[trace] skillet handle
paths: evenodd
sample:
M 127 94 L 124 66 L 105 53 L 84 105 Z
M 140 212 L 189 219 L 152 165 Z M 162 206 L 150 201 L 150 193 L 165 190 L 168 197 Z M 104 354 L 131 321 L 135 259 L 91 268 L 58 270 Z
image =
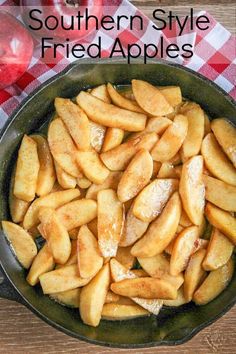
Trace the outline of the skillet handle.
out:
M 4 274 L 0 265 L 0 298 L 6 298 L 4 299 L 12 300 L 18 302 L 22 304 L 23 302 L 20 296 L 11 284 L 10 282 Z

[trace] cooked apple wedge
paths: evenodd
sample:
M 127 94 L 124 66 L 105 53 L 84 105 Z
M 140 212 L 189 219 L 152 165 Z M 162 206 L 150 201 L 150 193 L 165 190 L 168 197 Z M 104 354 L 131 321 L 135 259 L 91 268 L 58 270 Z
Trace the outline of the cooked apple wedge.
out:
M 214 119 L 211 123 L 211 128 L 218 142 L 221 146 L 225 153 L 231 161 L 236 169 L 236 129 L 230 122 L 225 119 L 221 118 L 218 119 Z
M 174 108 L 170 105 L 168 101 L 159 89 L 145 81 L 139 80 L 132 80 L 132 88 L 134 96 L 137 102 L 142 109 L 150 115 L 155 116 L 160 116 L 168 114 L 172 112 Z
M 201 152 L 204 158 L 204 162 L 207 168 L 213 176 L 229 184 L 236 186 L 236 171 L 234 167 L 229 160 L 226 155 L 222 150 L 216 139 L 212 133 L 210 133 L 203 139 L 202 145 Z
M 152 158 L 150 154 L 147 150 L 141 149 L 137 153 L 131 161 L 124 172 L 120 180 L 118 185 L 117 192 L 118 197 L 121 202 L 125 202 L 135 197 L 149 182 L 152 175 L 153 169 L 153 162 Z
M 218 179 L 205 175 L 203 175 L 203 179 L 205 186 L 205 196 L 206 200 L 227 211 L 236 211 L 236 186 L 233 186 L 226 183 Z
M 179 178 L 179 174 L 176 172 L 175 167 L 172 163 L 168 162 L 163 162 L 158 172 L 157 178 Z
M 51 152 L 54 158 L 64 171 L 65 171 L 69 174 L 77 178 L 80 174 L 80 172 L 76 162 L 76 155 L 77 149 L 72 139 L 63 122 L 60 118 L 57 118 L 52 121 L 49 126 L 48 131 L 48 141 Z
M 121 247 L 125 247 L 133 245 L 136 241 L 142 237 L 142 236 L 146 231 L 148 227 L 149 223 L 141 220 L 135 217 L 133 213 L 133 204 L 132 204 L 128 211 L 126 215 L 123 231 L 121 239 L 119 244 Z
M 101 319 L 102 311 L 103 307 L 109 287 L 110 279 L 110 272 L 109 265 L 107 262 L 103 267 L 91 281 L 88 285 L 84 286 L 80 294 L 80 314 L 83 321 L 86 324 L 96 327 L 99 323 Z
M 90 94 L 94 96 L 107 103 L 111 103 L 111 99 L 107 89 L 107 85 L 105 83 L 94 88 L 90 91 Z
M 38 214 L 40 208 L 43 207 L 49 207 L 55 209 L 56 209 L 63 205 L 80 196 L 80 191 L 77 189 L 67 189 L 69 190 L 60 191 L 51 193 L 48 195 L 35 199 L 28 209 L 25 215 L 23 222 L 23 227 L 27 230 L 31 228 L 38 223 L 39 223 Z
M 56 263 L 61 264 L 65 264 L 70 256 L 71 250 L 71 244 L 69 235 L 66 229 L 61 220 L 56 213 L 55 209 L 44 207 L 39 209 L 39 219 L 41 223 L 43 230 L 44 235 L 52 252 L 53 257 Z
M 194 156 L 199 154 L 201 147 L 202 141 L 204 134 L 204 113 L 200 106 L 196 104 L 193 106 L 191 105 L 188 110 L 186 106 L 186 108 L 184 114 L 187 117 L 188 121 L 188 128 L 186 137 L 181 148 L 181 152 L 182 160 L 185 161 L 190 158 Z
M 75 308 L 79 308 L 80 295 L 81 289 L 79 288 L 75 289 L 73 289 L 57 293 L 51 294 L 50 297 L 51 298 L 60 304 L 68 307 Z
M 38 175 L 40 167 L 37 149 L 37 145 L 35 141 L 31 138 L 24 134 L 21 144 L 20 149 L 19 148 L 15 173 L 14 186 L 13 192 L 15 197 L 24 201 L 28 202 L 32 201 L 35 197 L 37 187 Z
M 94 151 L 90 150 L 92 151 L 78 151 L 76 154 L 76 158 L 79 166 L 81 170 L 88 179 L 92 182 L 97 184 L 101 184 L 105 181 L 109 174 L 109 171 L 102 162 L 99 157 L 99 156 L 95 150 Z
M 198 228 L 197 226 L 191 226 L 186 228 L 177 236 L 177 237 L 174 242 L 170 260 L 170 274 L 173 276 L 177 276 L 178 274 L 186 269 L 188 262 L 193 250 L 195 241 L 198 237 L 199 233 Z
M 82 278 L 90 278 L 94 277 L 97 272 L 102 268 L 103 263 L 103 259 L 100 253 L 97 240 L 95 237 L 85 224 L 80 229 L 78 236 L 77 244 L 78 252 L 78 263 L 79 273 Z
M 200 249 L 192 255 L 187 266 L 184 277 L 184 294 L 185 298 L 187 301 L 191 301 L 194 293 L 206 276 L 207 274 L 204 270 L 202 266 L 202 263 L 204 258 L 206 254 L 206 250 L 204 249 Z
M 22 222 L 27 211 L 30 205 L 30 202 L 27 202 L 23 200 L 16 198 L 13 193 L 15 173 L 13 172 L 10 183 L 9 194 L 9 204 L 11 217 L 14 223 L 18 223 Z
M 122 172 L 110 172 L 108 176 L 102 184 L 92 184 L 89 188 L 86 193 L 86 198 L 88 199 L 92 199 L 97 200 L 97 195 L 100 190 L 108 189 L 112 189 L 116 190 L 119 182 L 122 175 Z
M 100 156 L 103 162 L 107 168 L 113 171 L 121 171 L 125 169 L 131 160 L 137 152 L 142 148 L 150 151 L 158 140 L 156 133 L 149 133 L 142 135 L 128 141 L 120 145 L 113 149 L 103 153 Z
M 162 210 L 173 193 L 178 189 L 179 183 L 178 179 L 156 179 L 145 187 L 139 194 L 135 199 L 133 209 L 133 213 L 136 217 L 145 222 L 150 222 L 154 220 L 162 211 Z
M 76 187 L 77 182 L 76 178 L 72 176 L 62 169 L 60 165 L 55 161 L 54 162 L 56 172 L 57 180 L 60 186 L 64 189 L 72 189 Z
M 39 161 L 40 167 L 39 169 L 37 182 L 36 193 L 39 197 L 40 196 L 46 195 L 50 193 L 56 180 L 56 176 L 53 161 L 48 144 L 47 140 L 42 136 L 37 134 L 38 135 L 31 135 L 31 138 L 36 142 Z
M 179 150 L 182 144 L 186 137 L 188 129 L 188 121 L 186 117 L 182 115 L 177 115 L 174 119 L 172 124 L 167 128 L 159 140 L 154 147 L 151 152 L 153 159 L 156 161 L 164 162 L 169 160 L 174 157 Z
M 146 115 L 142 113 L 132 112 L 128 110 L 123 109 L 108 103 L 106 103 L 86 92 L 81 91 L 76 98 L 76 100 L 79 105 L 85 112 L 91 120 L 97 123 L 110 127 L 119 128 L 128 131 L 140 131 L 145 128 L 146 120 Z
M 120 296 L 116 294 L 109 290 L 108 290 L 105 301 L 105 304 L 109 303 L 113 303 L 119 301 L 120 297 Z
M 163 305 L 165 306 L 172 307 L 176 307 L 181 306 L 189 302 L 190 301 L 187 301 L 184 295 L 183 287 L 182 287 L 178 290 L 177 294 L 177 298 L 174 300 L 163 300 Z
M 172 124 L 172 121 L 169 119 L 165 117 L 150 117 L 147 122 L 146 127 L 142 132 L 132 133 L 129 138 L 129 139 L 134 138 L 140 135 L 141 134 L 151 133 L 153 132 L 159 135 L 163 134 L 163 133 L 167 128 L 169 126 Z
M 138 257 L 138 261 L 143 269 L 152 277 L 155 278 L 160 278 L 167 281 L 171 284 L 178 289 L 180 288 L 184 281 L 183 275 L 184 274 L 180 273 L 176 276 L 174 276 L 170 275 L 170 263 L 166 256 L 163 254 L 158 254 L 152 257 Z
M 33 260 L 37 254 L 37 249 L 36 245 L 31 236 L 31 235 L 20 226 L 11 222 L 7 221 L 2 221 L 2 226 L 4 233 L 11 245 L 16 257 L 20 263 L 24 268 L 28 269 L 33 261 Z
M 118 247 L 116 256 L 116 260 L 118 261 L 124 266 L 128 269 L 131 269 L 134 265 L 135 261 L 135 257 L 130 253 L 131 249 L 131 247 Z
M 27 281 L 31 286 L 35 286 L 39 281 L 39 277 L 43 274 L 50 271 L 54 268 L 55 264 L 52 254 L 52 253 L 50 249 L 46 242 L 34 259 L 26 279 Z
M 199 288 L 197 290 L 194 294 L 193 299 L 194 302 L 198 305 L 204 305 L 211 301 L 215 298 L 226 288 L 230 281 L 232 277 L 234 269 L 234 267 L 232 259 L 230 259 L 223 267 L 219 268 L 216 270 L 210 272 L 210 273 Z
M 181 214 L 181 203 L 179 195 L 176 191 L 170 199 L 161 214 L 157 219 L 152 222 L 146 233 L 132 248 L 131 252 L 134 256 L 139 257 L 151 257 L 157 254 L 162 253 L 174 237 L 178 226 Z
M 95 151 L 99 153 L 101 151 L 105 136 L 106 131 L 106 127 L 105 127 L 90 120 L 89 119 L 90 133 L 90 143 L 92 147 Z
M 178 86 L 158 86 L 157 88 L 159 89 L 169 103 L 172 107 L 175 107 L 181 104 L 182 102 L 182 97 L 181 88 Z
M 202 265 L 205 270 L 208 271 L 214 270 L 219 268 L 226 264 L 230 258 L 233 252 L 234 248 L 234 244 L 223 234 L 218 230 L 215 227 L 212 232 L 209 244 L 207 248 L 207 252 Z
M 108 320 L 112 321 L 119 320 L 117 321 L 123 320 L 127 320 L 142 316 L 146 316 L 149 315 L 149 312 L 143 308 L 135 304 L 131 305 L 128 305 L 116 303 L 107 303 L 103 306 L 102 313 L 102 318 Z
M 140 297 L 146 299 L 176 299 L 177 295 L 177 289 L 165 280 L 146 277 L 143 278 L 125 279 L 121 281 L 111 284 L 111 290 L 115 293 L 119 295 L 130 297 Z
M 180 225 L 184 227 L 188 227 L 192 225 L 192 223 L 188 217 L 185 211 L 183 209 L 182 212 L 180 220 Z
M 68 203 L 57 209 L 56 213 L 60 220 L 68 231 L 78 227 L 88 223 L 89 222 L 94 219 L 97 215 L 97 204 L 94 200 L 86 199 L 79 199 L 81 200 L 76 200 L 72 202 Z
M 87 224 L 87 225 L 89 229 L 97 239 L 98 237 L 97 222 L 97 218 L 94 219 L 88 223 Z
M 78 273 L 78 268 L 76 263 L 72 265 L 64 266 L 56 270 L 50 271 L 39 276 L 40 283 L 44 294 L 51 294 L 60 292 L 73 289 L 84 286 L 84 285 L 88 284 L 91 278 L 81 278 Z
M 234 245 L 236 245 L 236 220 L 230 213 L 223 210 L 217 207 L 210 203 L 207 203 L 205 210 L 205 213 L 209 221 L 212 225 L 218 229 L 233 242 Z
M 117 128 L 107 128 L 102 148 L 102 152 L 105 152 L 110 150 L 120 145 L 121 144 L 124 137 L 124 130 Z
M 123 205 L 119 200 L 117 196 L 115 191 L 111 189 L 106 189 L 99 192 L 97 196 L 98 204 L 98 243 L 103 257 L 112 257 L 116 255 L 117 250 L 120 239 L 122 234 L 124 222 L 124 209 Z
M 73 103 L 70 99 L 66 99 L 57 97 L 55 100 L 55 105 L 56 111 L 64 123 L 68 130 L 76 145 L 79 150 L 88 150 L 90 147 L 90 132 L 89 121 L 85 113 L 81 110 L 79 106 Z
M 78 262 L 77 255 L 78 251 L 77 253 L 77 244 L 78 230 L 77 232 L 76 239 L 72 240 L 71 241 L 71 252 L 69 257 L 67 261 L 64 265 L 57 264 L 56 267 L 56 269 L 69 265 L 76 264 Z
M 202 223 L 204 209 L 205 199 L 205 189 L 203 181 L 203 160 L 202 156 L 198 155 L 191 158 L 186 162 L 183 165 L 179 188 L 179 192 L 181 196 L 183 207 L 186 213 L 193 224 L 198 225 Z
M 114 88 L 112 84 L 108 83 L 107 85 L 107 89 L 113 103 L 114 104 L 119 107 L 126 109 L 130 111 L 142 113 L 146 114 L 145 113 L 139 105 L 134 101 L 124 97 Z

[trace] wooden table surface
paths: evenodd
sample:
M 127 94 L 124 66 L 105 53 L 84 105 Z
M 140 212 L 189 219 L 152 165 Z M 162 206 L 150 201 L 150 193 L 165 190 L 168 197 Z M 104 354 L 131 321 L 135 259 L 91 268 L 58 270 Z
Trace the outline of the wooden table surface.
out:
M 51 327 L 38 318 L 22 305 L 11 301 L 0 299 L 0 353 L 3 354 L 50 353 L 76 353 L 85 354 L 94 353 L 98 354 L 111 353 L 143 353 L 147 354 L 160 353 L 196 354 L 221 353 L 236 353 L 236 306 L 224 316 L 212 325 L 202 331 L 186 344 L 175 347 L 167 347 L 133 350 L 122 350 L 96 346 L 76 340 L 65 335 Z M 236 0 L 220 0 L 216 1 L 210 0 L 203 1 L 171 0 L 161 0 L 157 1 L 149 0 L 137 0 L 132 2 L 141 9 L 146 15 L 151 16 L 153 9 L 158 8 L 162 8 L 167 11 L 171 10 L 180 15 L 187 14 L 191 6 L 195 11 L 206 10 L 210 13 L 232 33 L 236 34 L 235 17 Z

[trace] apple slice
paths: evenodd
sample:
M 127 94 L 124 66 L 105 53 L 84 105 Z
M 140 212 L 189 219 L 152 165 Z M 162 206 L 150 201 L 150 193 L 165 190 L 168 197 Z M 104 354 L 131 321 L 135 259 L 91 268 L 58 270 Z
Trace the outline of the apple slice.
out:
M 105 152 L 110 150 L 120 145 L 121 144 L 124 137 L 124 130 L 117 128 L 107 128 L 103 144 L 102 148 L 102 152 Z
M 57 180 L 60 186 L 64 189 L 72 189 L 76 187 L 77 182 L 76 178 L 72 176 L 62 169 L 60 165 L 55 161 L 54 162 L 56 172 Z
M 52 254 L 52 252 L 46 242 L 34 259 L 29 272 L 26 279 L 28 283 L 32 286 L 35 286 L 39 281 L 39 276 L 43 274 L 50 271 L 54 268 L 55 264 Z
M 122 172 L 110 172 L 110 173 L 103 183 L 101 184 L 92 184 L 88 189 L 86 193 L 86 198 L 89 199 L 97 200 L 97 195 L 100 190 L 108 189 L 112 189 L 116 190 L 119 182 L 122 175 Z
M 105 304 L 110 303 L 118 302 L 120 298 L 120 296 L 116 294 L 109 290 L 108 290 L 105 301 Z
M 202 223 L 204 209 L 205 199 L 205 189 L 202 176 L 203 172 L 203 159 L 201 155 L 193 157 L 183 164 L 182 172 L 180 180 L 179 192 L 181 196 L 183 207 L 186 213 L 193 224 L 198 225 Z
M 148 230 L 144 236 L 132 247 L 131 254 L 137 257 L 151 257 L 157 254 L 162 253 L 174 237 L 178 226 L 181 214 L 181 203 L 179 195 L 176 191 L 170 199 L 161 214 L 157 219 L 152 222 Z
M 90 120 L 89 119 L 90 135 L 90 143 L 92 147 L 95 151 L 99 153 L 101 151 L 105 136 L 106 131 L 106 127 L 100 124 L 98 124 Z
M 50 297 L 51 298 L 58 303 L 71 308 L 79 308 L 80 295 L 81 289 L 79 288 L 75 289 L 73 289 L 57 293 L 51 294 Z
M 177 307 L 181 306 L 189 302 L 190 301 L 187 301 L 184 295 L 183 287 L 182 287 L 178 290 L 177 294 L 177 298 L 174 300 L 164 300 L 163 303 L 164 306 Z
M 210 133 L 203 139 L 202 145 L 201 152 L 204 158 L 204 162 L 207 168 L 213 176 L 229 184 L 236 186 L 236 171 L 230 161 L 222 150 L 216 139 L 212 133 Z
M 148 119 L 145 129 L 141 132 L 132 133 L 129 137 L 128 139 L 135 138 L 138 136 L 148 133 L 154 132 L 159 135 L 163 134 L 163 132 L 167 129 L 168 125 L 169 127 L 172 123 L 173 122 L 169 119 L 165 117 L 152 117 Z
M 128 305 L 116 303 L 108 303 L 103 306 L 102 314 L 102 318 L 111 321 L 115 321 L 115 320 L 119 321 L 123 320 L 127 320 L 142 316 L 146 316 L 149 315 L 149 312 L 143 308 L 135 304 L 131 305 Z
M 128 269 L 131 269 L 134 265 L 135 261 L 135 257 L 130 253 L 131 249 L 131 247 L 118 247 L 116 256 L 116 260 L 118 261 Z
M 114 88 L 112 84 L 108 83 L 107 85 L 107 89 L 113 103 L 114 104 L 119 107 L 135 112 L 144 113 L 145 115 L 145 113 L 142 109 L 136 102 L 124 97 Z
M 111 103 L 111 99 L 107 89 L 107 85 L 105 83 L 94 88 L 90 91 L 90 94 L 94 96 L 107 103 Z

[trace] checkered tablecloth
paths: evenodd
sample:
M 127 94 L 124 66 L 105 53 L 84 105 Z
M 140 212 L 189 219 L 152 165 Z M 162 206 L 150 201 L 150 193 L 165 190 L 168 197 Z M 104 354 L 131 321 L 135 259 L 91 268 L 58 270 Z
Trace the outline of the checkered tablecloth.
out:
M 165 44 L 175 43 L 181 46 L 184 43 L 191 43 L 194 48 L 194 55 L 189 61 L 180 56 L 177 62 L 200 73 L 213 81 L 236 99 L 236 40 L 234 36 L 219 23 L 209 14 L 207 15 L 210 21 L 209 29 L 205 31 L 185 29 L 184 33 L 180 36 L 176 36 L 177 30 L 177 25 L 171 30 L 156 31 L 152 28 L 153 22 L 142 13 L 127 0 L 117 0 L 114 6 L 105 6 L 104 13 L 109 14 L 115 17 L 119 14 L 125 14 L 132 15 L 137 14 L 143 17 L 144 27 L 142 31 L 135 29 L 131 31 L 127 28 L 123 27 L 118 32 L 114 30 L 108 32 L 101 29 L 88 37 L 82 43 L 86 46 L 94 42 L 100 35 L 102 38 L 102 57 L 108 57 L 115 38 L 119 37 L 124 47 L 131 43 L 137 43 L 143 47 L 143 44 L 153 43 L 157 44 L 162 34 Z M 46 63 L 39 59 L 39 49 L 36 45 L 34 55 L 27 71 L 15 84 L 8 88 L 0 91 L 0 129 L 13 111 L 27 95 L 44 82 L 64 69 L 74 58 L 65 59 L 61 53 L 58 53 L 57 62 L 53 63 Z M 0 0 L 0 5 L 5 7 L 13 4 L 12 0 L 4 1 Z

